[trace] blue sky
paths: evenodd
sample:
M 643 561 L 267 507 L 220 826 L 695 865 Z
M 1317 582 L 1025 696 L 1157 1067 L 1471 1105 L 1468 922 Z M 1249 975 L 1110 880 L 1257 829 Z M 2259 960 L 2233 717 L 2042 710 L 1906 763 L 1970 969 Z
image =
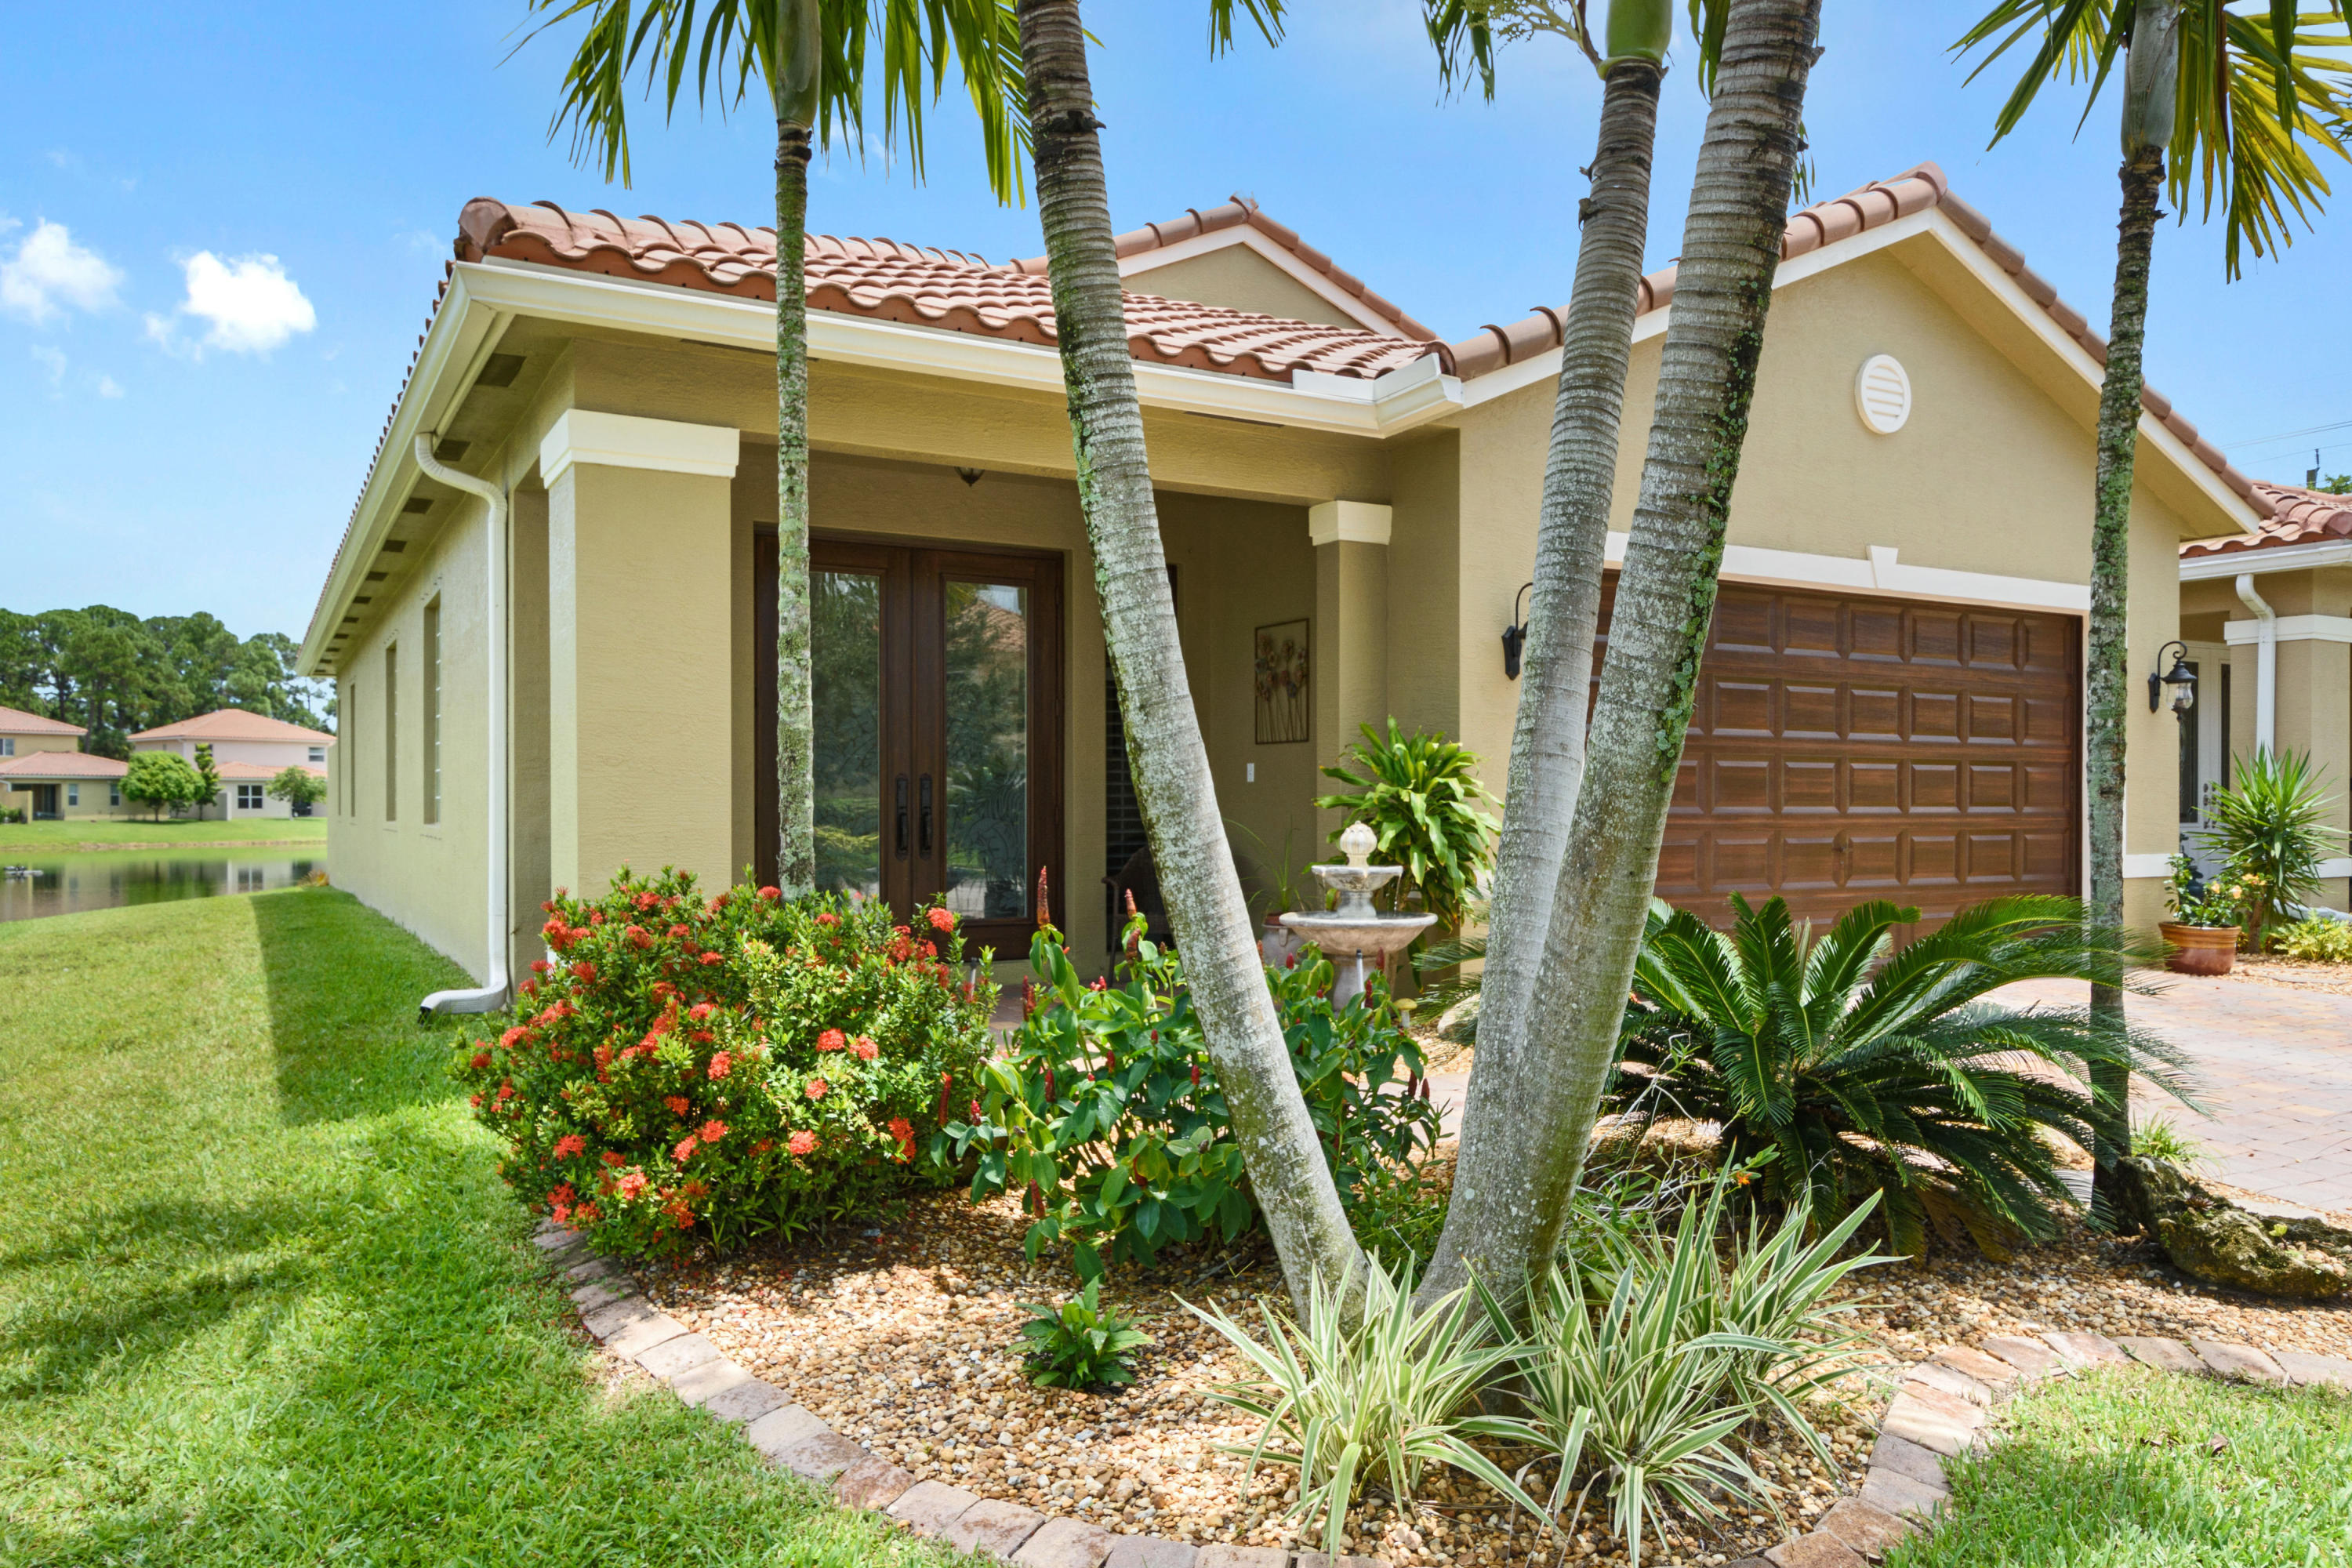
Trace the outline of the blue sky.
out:
M 693 217 L 764 221 L 772 131 L 761 115 L 640 121 L 634 189 L 607 186 L 544 134 L 571 37 L 513 49 L 521 5 L 422 2 L 398 6 L 44 6 L 16 11 L 0 68 L 0 605 L 25 611 L 105 601 L 144 615 L 212 610 L 238 632 L 301 631 L 423 322 L 464 201 L 476 194 Z M 1125 227 L 1243 192 L 1448 338 L 1566 298 L 1598 88 L 1580 60 L 1546 45 L 1507 57 L 1497 102 L 1440 101 L 1414 0 L 1296 0 L 1288 40 L 1209 61 L 1200 6 L 1188 0 L 1097 0 L 1089 8 L 1116 219 Z M 1821 194 L 1833 194 L 1932 157 L 2070 301 L 2104 326 L 2116 201 L 2111 109 L 2074 139 L 2074 101 L 2053 102 L 2026 132 L 1986 152 L 1996 87 L 1968 88 L 1945 47 L 1979 6 L 1928 0 L 1830 0 L 1807 113 Z M 2224 286 L 2219 229 L 2165 227 L 2158 240 L 2149 377 L 2251 473 L 2298 482 L 2316 440 L 2332 471 L 2352 470 L 2352 427 L 2259 446 L 2256 438 L 2351 420 L 2352 216 L 2334 212 L 2285 255 Z M 880 156 L 835 156 L 817 176 L 812 226 L 1009 256 L 1041 250 L 1034 209 L 998 209 L 987 196 L 962 105 L 935 115 L 928 184 L 915 185 Z M 1654 265 L 1675 254 L 1703 110 L 1686 71 L 1668 79 L 1651 247 Z

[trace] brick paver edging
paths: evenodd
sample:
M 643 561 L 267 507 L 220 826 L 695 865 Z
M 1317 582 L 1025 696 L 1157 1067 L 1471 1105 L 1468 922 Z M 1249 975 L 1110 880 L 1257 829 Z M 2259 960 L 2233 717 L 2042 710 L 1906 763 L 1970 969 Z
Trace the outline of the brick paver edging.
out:
M 1383 1559 L 1125 1535 L 915 1477 L 849 1439 L 649 1303 L 614 1260 L 587 1257 L 581 1235 L 543 1222 L 533 1244 L 569 1282 L 583 1325 L 609 1354 L 633 1363 L 715 1419 L 736 1426 L 767 1461 L 830 1490 L 845 1506 L 883 1512 L 913 1532 L 1028 1568 L 1389 1568 Z M 1979 1348 L 1947 1347 L 1905 1371 L 1881 1424 L 1864 1486 L 1832 1504 L 1811 1530 L 1727 1568 L 1862 1568 L 1903 1538 L 1933 1528 L 1949 1495 L 1942 1463 L 1990 1441 L 1990 1410 L 1998 1401 L 2034 1383 L 2100 1366 L 2137 1363 L 2163 1371 L 2284 1384 L 2330 1384 L 2352 1394 L 2352 1360 L 2213 1342 L 2051 1332 L 2035 1337 L 1989 1335 Z
M 1863 1488 L 1832 1504 L 1810 1531 L 1730 1564 L 1727 1568 L 1864 1568 L 1905 1537 L 1933 1529 L 1949 1497 L 1943 1460 L 1973 1451 L 1991 1441 L 1990 1413 L 1994 1404 L 2034 1384 L 2100 1367 L 2139 1363 L 2161 1372 L 2204 1374 L 2277 1384 L 2328 1384 L 2352 1394 L 2352 1358 L 2276 1352 L 2227 1342 L 2053 1331 L 2035 1336 L 1988 1335 L 1978 1348 L 1948 1346 L 1906 1370 L 1881 1422 Z

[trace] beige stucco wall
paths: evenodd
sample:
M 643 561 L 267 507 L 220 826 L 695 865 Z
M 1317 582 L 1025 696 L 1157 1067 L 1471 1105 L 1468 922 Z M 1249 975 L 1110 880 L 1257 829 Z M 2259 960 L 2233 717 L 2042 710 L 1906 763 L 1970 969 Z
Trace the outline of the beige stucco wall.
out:
M 80 737 L 50 733 L 31 733 L 0 731 L 0 735 L 14 741 L 13 754 L 17 755 L 48 752 L 76 752 L 80 750 Z
M 1123 282 L 1128 290 L 1361 331 L 1364 324 L 1246 246 L 1237 244 L 1126 275 Z
M 58 816 L 67 820 L 90 818 L 128 820 L 143 811 L 128 801 L 110 804 L 110 784 L 119 785 L 119 781 L 84 779 L 78 782 L 79 800 L 72 800 L 73 787 L 62 780 L 56 784 Z M 0 785 L 0 811 L 23 811 L 29 816 L 38 798 L 39 786 L 26 783 Z
M 2093 453 L 2090 426 L 1898 260 L 1878 253 L 1801 279 L 1776 291 L 1727 534 L 1731 544 L 1863 560 L 1872 546 L 1895 547 L 1901 563 L 2078 584 L 2088 581 Z M 1500 792 L 1517 689 L 1501 677 L 1496 638 L 1509 618 L 1511 596 L 1530 573 L 1555 385 L 1549 378 L 1469 409 L 1461 417 L 1461 619 L 1454 642 L 1462 664 L 1462 737 L 1486 757 L 1489 785 Z M 2178 514 L 2144 484 L 2135 500 L 2132 553 L 2131 668 L 2144 670 L 2176 627 Z M 2177 739 L 2169 714 L 2151 716 L 2135 707 L 2128 735 L 2126 854 L 2169 854 L 2176 837 Z M 1654 334 L 1633 345 L 1611 527 L 1631 528 L 1663 338 Z M 1856 415 L 1852 384 L 1864 359 L 1883 352 L 1902 362 L 1914 385 L 1914 409 L 1905 427 L 1889 437 L 1870 431 Z M 2154 919 L 2158 883 L 2140 878 L 2128 891 L 2131 919 Z
M 210 742 L 215 763 L 246 763 L 270 767 L 274 772 L 290 765 L 325 768 L 328 761 L 311 762 L 312 742 L 299 742 L 217 741 Z M 166 739 L 135 744 L 134 751 L 168 752 L 194 763 L 198 745 L 207 743 L 194 740 Z M 316 743 L 332 759 L 332 741 Z

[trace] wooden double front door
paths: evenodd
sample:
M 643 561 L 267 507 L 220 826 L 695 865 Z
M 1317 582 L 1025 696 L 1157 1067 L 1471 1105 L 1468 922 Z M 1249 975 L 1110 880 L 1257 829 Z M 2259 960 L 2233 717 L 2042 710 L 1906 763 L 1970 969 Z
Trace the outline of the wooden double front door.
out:
M 1063 820 L 1060 744 L 1063 670 L 1060 562 L 1057 557 L 821 538 L 812 544 L 811 605 L 817 882 L 820 889 L 885 900 L 900 915 L 936 901 L 961 916 L 971 944 L 1020 958 L 1035 922 L 1034 893 L 1040 870 L 1059 887 Z M 779 842 L 776 795 L 774 535 L 763 532 L 755 553 L 760 651 L 755 679 L 760 769 L 755 826 L 764 876 Z

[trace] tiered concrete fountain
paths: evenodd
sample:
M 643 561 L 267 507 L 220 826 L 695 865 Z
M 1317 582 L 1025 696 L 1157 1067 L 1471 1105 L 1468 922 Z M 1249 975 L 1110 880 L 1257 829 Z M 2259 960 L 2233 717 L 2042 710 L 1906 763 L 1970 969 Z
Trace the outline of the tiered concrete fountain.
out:
M 1433 914 L 1383 912 L 1372 908 L 1372 893 L 1402 874 L 1402 867 L 1369 865 L 1376 837 L 1367 826 L 1357 822 L 1342 834 L 1339 845 L 1349 862 L 1345 865 L 1315 864 L 1307 868 L 1329 889 L 1339 894 L 1339 908 L 1327 911 L 1297 911 L 1281 915 L 1281 923 L 1319 949 L 1337 972 L 1331 998 L 1336 1008 L 1361 995 L 1368 968 L 1403 948 L 1436 921 Z

